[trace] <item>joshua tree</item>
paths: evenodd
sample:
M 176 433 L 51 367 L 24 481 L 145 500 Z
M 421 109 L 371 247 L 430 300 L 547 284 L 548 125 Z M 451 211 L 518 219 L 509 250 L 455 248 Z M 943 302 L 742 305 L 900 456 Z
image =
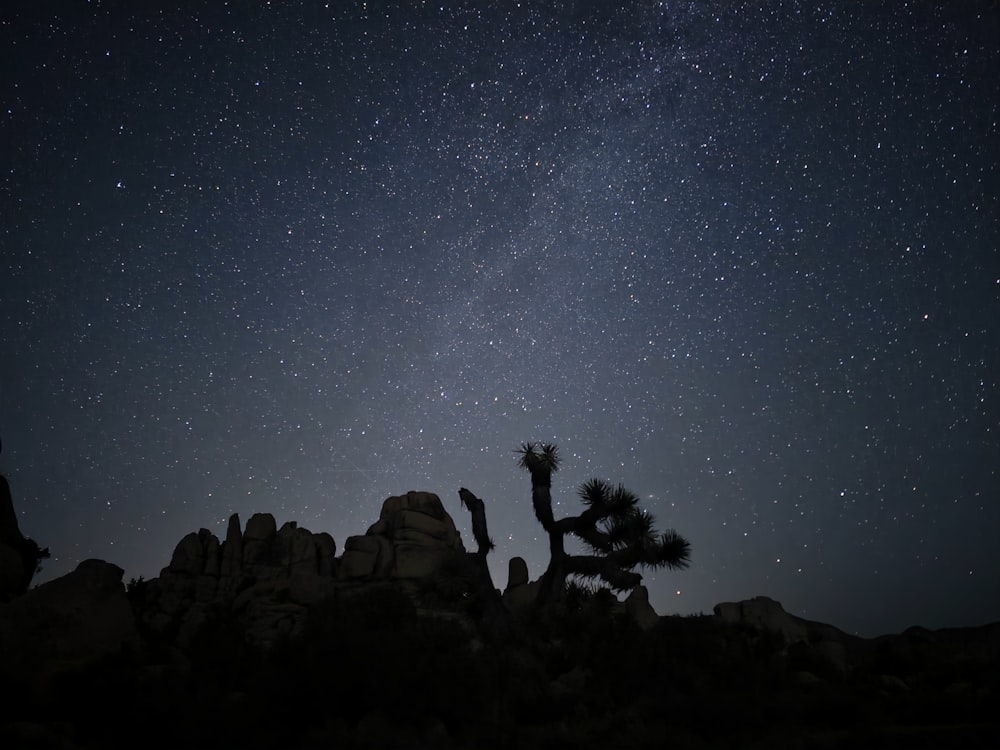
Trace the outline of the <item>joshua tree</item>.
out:
M 555 444 L 526 442 L 518 450 L 518 464 L 531 474 L 532 501 L 536 517 L 549 535 L 550 563 L 541 580 L 538 603 L 542 605 L 561 596 L 568 576 L 575 575 L 587 578 L 600 578 L 616 591 L 630 590 L 641 582 L 642 576 L 634 571 L 635 567 L 682 569 L 688 567 L 690 560 L 690 543 L 671 528 L 661 534 L 655 531 L 653 515 L 638 507 L 638 497 L 621 485 L 614 487 L 600 479 L 588 480 L 577 491 L 585 508 L 581 514 L 556 520 L 552 514 L 551 475 L 559 469 L 560 460 Z M 570 555 L 565 550 L 566 534 L 576 535 L 590 550 L 590 555 Z

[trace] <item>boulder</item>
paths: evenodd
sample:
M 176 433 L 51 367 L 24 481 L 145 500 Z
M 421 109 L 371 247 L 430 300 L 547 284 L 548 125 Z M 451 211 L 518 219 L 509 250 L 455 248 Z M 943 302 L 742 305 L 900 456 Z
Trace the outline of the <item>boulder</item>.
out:
M 396 536 L 405 531 L 413 531 L 430 538 L 429 544 L 436 544 L 441 541 L 450 546 L 454 544 L 454 539 L 456 532 L 454 524 L 448 525 L 445 520 L 436 518 L 417 510 L 403 509 L 398 512 L 396 526 Z
M 508 581 L 502 595 L 502 602 L 509 612 L 516 615 L 524 614 L 528 612 L 538 593 L 539 581 L 529 582 L 529 573 L 526 561 L 520 557 L 514 557 L 509 560 L 508 567 Z
M 400 496 L 391 496 L 384 501 L 378 521 L 370 527 L 364 536 L 349 537 L 345 544 L 344 554 L 340 561 L 337 575 L 339 580 L 390 579 L 410 580 L 424 578 L 434 573 L 448 557 L 457 551 L 465 552 L 460 535 L 451 517 L 436 494 L 412 491 Z
M 199 533 L 191 532 L 183 537 L 175 548 L 168 567 L 169 572 L 176 574 L 185 574 L 196 576 L 204 570 L 205 564 L 204 552 Z
M 290 568 L 294 538 L 298 529 L 297 522 L 292 521 L 288 521 L 281 526 L 277 533 L 273 549 L 272 562 L 278 567 L 283 569 L 287 572 Z
M 153 631 L 173 637 L 178 645 L 189 642 L 211 617 L 227 610 L 237 613 L 250 638 L 263 642 L 271 639 L 266 633 L 298 632 L 304 622 L 305 607 L 333 594 L 337 583 L 334 579 L 336 544 L 329 534 L 314 534 L 292 522 L 285 523 L 279 530 L 272 514 L 254 514 L 248 522 L 245 534 L 240 529 L 239 515 L 233 514 L 229 519 L 225 543 L 220 544 L 217 538 L 205 529 L 186 535 L 177 546 L 169 566 L 162 571 L 160 577 L 148 582 L 141 612 L 142 619 Z M 256 623 L 257 619 L 279 617 L 299 618 L 289 627 L 271 622 Z M 277 606 L 286 602 L 294 607 Z
M 659 621 L 659 617 L 655 610 L 649 602 L 648 590 L 642 584 L 632 590 L 625 601 L 625 611 L 640 628 L 644 630 L 652 629 Z
M 420 579 L 434 574 L 451 552 L 448 547 L 431 545 L 420 543 L 398 542 L 394 544 L 395 564 L 392 575 L 398 579 Z
M 220 597 L 230 598 L 238 594 L 243 587 L 244 578 L 243 569 L 243 537 L 238 514 L 233 513 L 229 518 L 226 537 L 220 552 L 220 579 L 218 589 Z
M 248 603 L 245 614 L 247 624 L 246 635 L 247 641 L 256 645 L 266 647 L 274 645 L 280 639 L 294 637 L 300 635 L 304 627 L 308 608 L 294 602 L 277 600 L 273 598 L 260 597 L 252 600 Z
M 312 533 L 305 529 L 296 528 L 290 537 L 288 568 L 290 576 L 294 577 L 305 576 L 313 576 L 318 574 L 318 550 Z
M 519 586 L 509 587 L 503 592 L 502 599 L 503 603 L 507 610 L 513 614 L 518 615 L 526 614 L 535 600 L 538 594 L 540 585 L 539 581 L 534 581 Z
M 808 633 L 804 622 L 786 612 L 778 602 L 767 597 L 759 596 L 752 599 L 733 603 L 719 603 L 713 609 L 715 616 L 725 622 L 747 625 L 761 631 L 780 634 L 788 644 L 806 640 Z
M 509 560 L 508 569 L 508 581 L 505 590 L 506 591 L 516 587 L 528 584 L 529 580 L 529 571 L 525 560 L 520 557 L 514 557 Z
M 382 537 L 371 535 L 348 537 L 345 542 L 344 553 L 340 561 L 338 572 L 338 578 L 342 580 L 365 579 L 373 577 L 379 561 L 386 545 Z
M 202 547 L 204 555 L 205 564 L 202 572 L 206 575 L 217 579 L 220 575 L 221 571 L 221 546 L 216 536 L 203 529 L 199 532 L 202 537 Z
M 186 607 L 193 601 L 202 604 L 208 604 L 215 600 L 219 586 L 219 574 L 221 562 L 221 547 L 217 538 L 205 528 L 196 533 L 192 532 L 183 537 L 175 548 L 169 565 L 161 573 L 156 590 L 163 600 L 162 608 L 167 611 L 177 611 Z
M 119 567 L 101 560 L 82 561 L 73 572 L 38 586 L 17 599 L 0 607 L 0 658 L 14 675 L 26 671 L 26 677 L 42 679 L 47 676 L 82 666 L 136 644 L 138 640 L 134 617 L 122 583 L 124 571 Z
M 330 577 L 334 575 L 336 571 L 336 545 L 335 541 L 331 535 L 325 532 L 321 532 L 313 535 L 314 542 L 317 550 L 317 560 L 318 574 L 322 577 Z
M 391 570 L 391 577 L 405 580 L 420 579 L 432 575 L 450 555 L 457 551 L 465 552 L 460 536 L 452 518 L 445 510 L 440 498 L 434 493 L 412 491 L 403 496 L 390 497 L 384 502 L 380 517 L 392 545 L 394 564 Z
M 429 492 L 409 491 L 403 496 L 391 496 L 384 501 L 379 520 L 387 520 L 402 510 L 414 510 L 441 521 L 450 520 L 450 516 L 447 513 L 438 495 Z
M 49 555 L 47 551 L 40 550 L 36 543 L 22 534 L 18 525 L 8 482 L 4 476 L 0 475 L 0 602 L 9 600 L 26 592 L 36 571 L 38 560 Z
M 243 536 L 243 558 L 242 562 L 244 570 L 263 564 L 269 563 L 272 558 L 272 543 L 277 534 L 277 529 L 274 517 L 268 513 L 259 513 L 253 515 L 248 521 Z
M 234 513 L 229 517 L 226 539 L 223 545 L 220 574 L 224 577 L 230 578 L 238 576 L 242 570 L 243 546 L 243 537 L 240 526 L 239 515 Z

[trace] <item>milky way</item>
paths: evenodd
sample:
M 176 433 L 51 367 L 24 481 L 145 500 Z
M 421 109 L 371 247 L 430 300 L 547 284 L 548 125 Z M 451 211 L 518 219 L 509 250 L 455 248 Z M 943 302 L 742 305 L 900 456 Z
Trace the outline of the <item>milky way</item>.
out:
M 768 594 L 793 613 L 866 634 L 1000 620 L 1000 396 L 999 25 L 996 3 L 844 3 L 595 3 L 205 3 L 158 11 L 137 3 L 42 3 L 3 11 L 0 425 L 4 463 L 23 531 L 53 551 L 38 581 L 65 573 L 90 556 L 115 561 L 132 577 L 157 575 L 181 535 L 204 526 L 222 536 L 228 515 L 267 512 L 343 541 L 374 523 L 384 497 L 412 489 L 437 491 L 473 546 L 456 490 L 466 485 L 487 502 L 494 580 L 503 587 L 509 557 L 523 555 L 534 578 L 544 569 L 548 548 L 530 508 L 530 479 L 516 468 L 514 450 L 524 440 L 556 441 L 565 459 L 553 486 L 557 515 L 576 513 L 575 487 L 593 476 L 627 484 L 658 519 L 692 541 L 692 569 L 644 575 L 659 613 L 709 612 L 716 602 Z

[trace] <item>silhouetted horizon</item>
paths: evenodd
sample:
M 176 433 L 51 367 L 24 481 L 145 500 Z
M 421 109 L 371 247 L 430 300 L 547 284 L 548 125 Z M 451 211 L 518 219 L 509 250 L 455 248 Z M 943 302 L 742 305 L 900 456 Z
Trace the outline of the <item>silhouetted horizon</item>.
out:
M 520 555 L 536 579 L 548 562 L 548 542 L 532 511 L 531 488 L 513 452 L 524 441 L 557 442 L 564 460 L 551 488 L 555 515 L 577 513 L 576 487 L 594 477 L 630 488 L 662 529 L 675 529 L 692 545 L 690 568 L 642 573 L 659 614 L 710 612 L 716 603 L 768 595 L 792 614 L 866 636 L 1000 621 L 1000 429 L 999 79 L 1000 15 L 993 3 L 876 4 L 648 3 L 625 9 L 587 2 L 512 8 L 499 3 L 174 5 L 157 11 L 118 4 L 21 4 L 5 12 L 0 167 L 4 231 L 0 236 L 0 468 L 9 481 L 22 532 L 52 552 L 36 582 L 62 575 L 89 557 L 115 562 L 131 577 L 155 577 L 183 535 L 203 527 L 221 536 L 230 515 L 266 512 L 342 540 L 369 528 L 386 497 L 420 489 L 440 494 L 469 547 L 474 537 L 456 492 L 464 486 L 487 504 L 493 580 L 505 580 L 507 559 Z

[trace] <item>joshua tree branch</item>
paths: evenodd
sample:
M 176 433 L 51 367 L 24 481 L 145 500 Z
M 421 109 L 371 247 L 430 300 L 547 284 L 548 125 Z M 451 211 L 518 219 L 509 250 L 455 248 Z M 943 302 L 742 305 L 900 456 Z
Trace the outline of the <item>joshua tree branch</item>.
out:
M 565 568 L 568 573 L 589 577 L 599 577 L 615 590 L 630 590 L 641 583 L 642 575 L 622 568 L 611 558 L 604 556 L 567 556 L 565 563 Z
M 531 474 L 533 505 L 536 517 L 548 534 L 550 546 L 550 563 L 541 580 L 542 585 L 535 605 L 540 606 L 560 597 L 567 575 L 600 578 L 616 590 L 629 590 L 641 582 L 641 576 L 632 570 L 636 567 L 686 569 L 690 559 L 690 544 L 673 530 L 660 535 L 654 530 L 654 517 L 639 506 L 639 497 L 621 485 L 613 486 L 605 480 L 592 479 L 582 485 L 577 492 L 585 508 L 579 515 L 555 519 L 553 515 L 550 476 L 560 467 L 556 445 L 525 442 L 517 452 L 519 466 Z M 593 555 L 571 556 L 565 552 L 565 536 L 571 533 L 591 548 Z
M 602 517 L 600 512 L 589 508 L 579 516 L 565 517 L 554 522 L 553 530 L 561 535 L 572 534 L 576 536 L 594 549 L 606 552 L 611 551 L 612 541 L 610 536 L 596 526 L 597 521 Z
M 460 503 L 470 511 L 473 533 L 478 546 L 478 554 L 485 557 L 496 546 L 488 534 L 484 501 L 476 496 L 464 487 L 459 489 Z
M 467 553 L 466 557 L 474 572 L 473 577 L 476 593 L 483 606 L 486 624 L 497 634 L 505 634 L 509 625 L 508 613 L 501 600 L 499 592 L 493 583 L 486 557 L 495 546 L 488 534 L 484 501 L 465 488 L 459 488 L 460 504 L 468 509 L 471 515 L 473 534 L 478 544 L 478 551 Z

